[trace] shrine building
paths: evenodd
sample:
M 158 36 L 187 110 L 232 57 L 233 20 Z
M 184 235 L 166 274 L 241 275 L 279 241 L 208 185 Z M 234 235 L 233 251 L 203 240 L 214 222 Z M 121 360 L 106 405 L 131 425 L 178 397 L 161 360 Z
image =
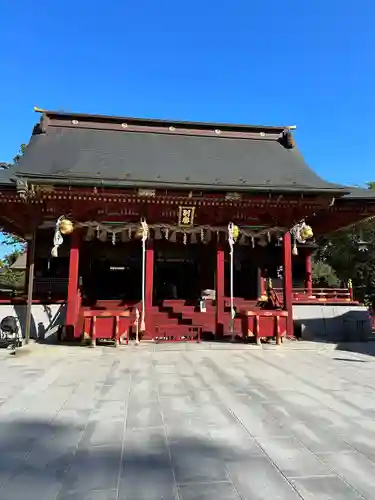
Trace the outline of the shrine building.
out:
M 350 282 L 337 289 L 318 289 L 313 286 L 311 260 L 315 238 L 375 216 L 375 196 L 365 190 L 335 185 L 319 177 L 305 162 L 295 143 L 292 127 L 203 123 L 79 114 L 37 110 L 42 117 L 34 128 L 26 151 L 17 164 L 0 172 L 0 224 L 6 230 L 28 240 L 28 281 L 25 292 L 18 297 L 2 298 L 0 305 L 25 305 L 27 289 L 34 330 L 38 330 L 37 308 L 49 307 L 49 320 L 40 327 L 46 331 L 57 325 L 64 339 L 80 339 L 84 336 L 127 340 L 137 330 L 141 340 L 193 340 L 199 338 L 223 339 L 228 337 L 247 340 L 252 338 L 294 336 L 296 306 L 328 305 L 358 308 Z

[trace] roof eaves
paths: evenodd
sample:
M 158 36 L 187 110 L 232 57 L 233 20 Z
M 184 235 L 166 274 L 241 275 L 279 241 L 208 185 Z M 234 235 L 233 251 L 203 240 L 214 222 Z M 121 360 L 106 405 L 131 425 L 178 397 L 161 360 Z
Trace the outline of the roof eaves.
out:
M 374 201 L 375 203 L 375 191 L 371 189 L 367 189 L 354 187 L 348 187 L 347 190 L 349 191 L 347 195 L 344 196 L 344 200 L 363 200 Z
M 231 190 L 242 191 L 277 192 L 296 192 L 314 194 L 312 193 L 330 194 L 334 196 L 344 196 L 350 193 L 349 190 L 333 184 L 323 188 L 315 186 L 307 186 L 293 185 L 289 186 L 277 185 L 259 185 L 213 184 L 194 184 L 190 182 L 173 182 L 132 180 L 118 179 L 107 179 L 91 177 L 81 177 L 77 176 L 68 178 L 60 176 L 45 176 L 22 172 L 18 172 L 19 175 L 31 181 L 34 180 L 42 181 L 42 183 L 59 185 L 74 186 L 88 186 L 115 187 L 133 187 L 174 188 L 182 188 L 210 190 Z
M 0 185 L 10 185 L 14 184 L 13 180 L 12 180 L 15 174 L 14 167 L 9 167 L 11 168 L 5 168 L 0 170 Z

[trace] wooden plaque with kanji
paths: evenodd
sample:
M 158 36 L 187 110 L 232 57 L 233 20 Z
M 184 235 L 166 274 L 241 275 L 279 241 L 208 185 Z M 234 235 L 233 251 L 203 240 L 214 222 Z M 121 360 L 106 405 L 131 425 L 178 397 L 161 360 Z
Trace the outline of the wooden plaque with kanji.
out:
M 179 207 L 179 212 L 178 225 L 184 227 L 189 227 L 193 226 L 194 220 L 195 211 L 195 207 Z

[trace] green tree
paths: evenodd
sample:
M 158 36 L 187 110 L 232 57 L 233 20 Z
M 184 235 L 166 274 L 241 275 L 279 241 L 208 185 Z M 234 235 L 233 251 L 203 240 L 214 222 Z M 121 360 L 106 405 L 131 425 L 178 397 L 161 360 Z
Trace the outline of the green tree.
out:
M 0 262 L 0 266 L 1 270 L 0 275 L 0 288 L 15 290 L 21 290 L 24 288 L 25 280 L 25 272 L 23 271 L 12 269 L 11 267 L 17 259 L 23 252 L 20 250 L 16 250 L 5 256 Z
M 328 265 L 334 272 L 341 283 L 346 285 L 349 279 L 352 280 L 356 299 L 361 301 L 372 302 L 375 298 L 375 219 L 371 219 L 346 230 L 339 231 L 327 236 L 320 241 L 315 257 L 316 262 Z M 319 272 L 323 269 L 328 272 L 328 267 L 322 268 L 321 266 Z
M 25 250 L 25 241 L 20 237 L 16 235 L 2 231 L 0 230 L 1 234 L 2 232 L 3 239 L 2 243 L 6 245 L 10 246 L 14 248 L 14 250 L 11 254 L 17 251 L 21 251 L 21 252 Z M 27 145 L 28 144 L 21 144 L 18 152 L 13 159 L 13 163 L 0 163 L 0 168 L 5 169 L 9 168 L 18 163 L 19 159 L 24 155 Z
M 14 164 L 17 164 L 22 156 L 24 155 L 27 145 L 28 144 L 21 144 L 20 149 L 19 147 L 19 152 L 14 156 L 13 161 Z
M 321 260 L 314 260 L 312 266 L 313 284 L 322 287 L 337 287 L 340 285 L 340 281 L 335 271 L 330 264 Z

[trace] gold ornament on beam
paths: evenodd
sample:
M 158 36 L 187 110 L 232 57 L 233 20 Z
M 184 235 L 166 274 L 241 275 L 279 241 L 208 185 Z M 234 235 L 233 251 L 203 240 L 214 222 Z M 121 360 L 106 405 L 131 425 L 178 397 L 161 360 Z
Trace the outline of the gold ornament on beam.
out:
M 304 244 L 309 239 L 313 238 L 313 232 L 311 226 L 307 225 L 304 221 L 302 221 L 291 228 L 290 232 L 292 236 L 293 240 L 292 254 L 296 256 L 298 253 L 297 243 Z
M 62 235 L 67 235 L 71 234 L 74 230 L 74 226 L 72 222 L 68 219 L 62 218 L 59 223 L 59 229 Z
M 311 226 L 307 225 L 304 225 L 301 230 L 300 235 L 301 239 L 304 241 L 305 241 L 312 238 L 314 234 L 313 233 Z
M 134 237 L 137 239 L 141 239 L 143 235 L 143 229 L 141 225 L 137 227 Z
M 147 224 L 145 220 L 142 220 L 139 226 L 138 226 L 136 230 L 135 237 L 137 239 L 147 239 L 149 234 L 149 229 Z
M 63 241 L 63 235 L 67 235 L 72 233 L 74 228 L 73 227 L 73 223 L 69 220 L 62 216 L 57 220 L 55 227 L 54 237 L 53 242 L 53 247 L 51 251 L 52 257 L 58 257 L 58 248 L 62 245 Z

